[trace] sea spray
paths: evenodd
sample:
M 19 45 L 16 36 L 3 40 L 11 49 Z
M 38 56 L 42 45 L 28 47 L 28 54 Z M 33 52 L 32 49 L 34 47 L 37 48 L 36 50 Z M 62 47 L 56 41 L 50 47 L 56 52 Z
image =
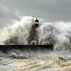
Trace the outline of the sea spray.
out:
M 39 26 L 37 30 L 38 34 L 37 33 L 38 39 L 38 45 L 48 45 L 49 44 L 53 45 L 55 49 L 65 49 L 70 48 L 71 42 L 71 38 L 70 34 L 71 36 L 71 31 L 70 30 L 71 26 L 70 23 L 58 22 L 53 23 L 47 22 L 46 22 L 42 19 L 38 18 L 39 22 Z M 27 16 L 25 17 L 24 17 L 19 21 L 18 21 L 12 25 L 4 28 L 3 31 L 2 33 L 1 31 L 0 40 L 0 44 L 5 45 L 10 45 L 8 44 L 13 45 L 29 45 L 29 42 L 31 42 L 32 40 L 29 41 L 28 39 L 28 38 L 30 34 L 32 35 L 34 35 L 30 33 L 32 25 L 33 25 L 36 18 L 31 17 Z M 31 38 L 31 36 L 29 37 Z M 33 42 L 35 42 L 34 40 Z
M 38 30 L 37 28 L 38 35 L 37 33 L 38 39 L 38 44 L 41 45 L 46 45 L 50 44 L 54 46 L 54 50 L 53 51 L 45 50 L 47 49 L 42 50 L 40 49 L 36 51 L 29 50 L 13 49 L 13 48 L 9 50 L 5 51 L 0 51 L 0 70 L 4 71 L 8 70 L 6 71 L 18 71 L 22 70 L 26 71 L 30 70 L 28 71 L 71 71 L 71 51 L 70 53 L 71 46 L 70 48 L 71 42 L 71 27 L 70 23 L 59 22 L 53 23 L 45 22 L 44 20 L 42 23 L 42 20 L 38 18 L 39 22 L 39 25 L 40 23 Z M 14 24 L 10 26 L 4 28 L 2 32 L 1 31 L 0 40 L 0 44 L 3 45 L 28 45 L 29 43 L 28 44 L 28 39 L 32 25 L 32 23 L 33 25 L 36 18 L 28 17 L 24 17 L 19 21 L 18 21 Z M 20 46 L 19 48 L 21 48 Z M 41 48 L 40 46 L 39 48 Z M 66 48 L 66 52 L 65 50 Z

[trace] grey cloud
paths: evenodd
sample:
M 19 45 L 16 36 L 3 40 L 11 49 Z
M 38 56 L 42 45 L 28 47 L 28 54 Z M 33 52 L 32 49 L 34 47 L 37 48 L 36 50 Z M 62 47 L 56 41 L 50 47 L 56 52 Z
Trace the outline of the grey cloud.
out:
M 54 22 L 55 21 L 67 21 L 65 22 L 70 21 L 71 21 L 71 7 L 70 9 L 71 5 L 71 0 L 0 0 L 1 5 L 5 6 L 7 8 L 1 7 L 0 8 L 0 22 L 2 18 L 3 24 L 5 20 L 5 22 L 8 21 L 6 22 L 10 21 L 9 22 L 13 20 L 14 19 L 16 19 L 17 21 L 19 15 L 20 16 L 26 16 L 24 15 L 39 17 L 45 19 L 45 20 Z M 2 23 L 1 21 L 0 23 Z

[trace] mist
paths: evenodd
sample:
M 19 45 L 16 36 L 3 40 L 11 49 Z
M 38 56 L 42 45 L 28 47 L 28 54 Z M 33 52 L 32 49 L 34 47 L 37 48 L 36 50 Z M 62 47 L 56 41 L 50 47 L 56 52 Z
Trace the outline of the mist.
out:
M 70 37 L 71 33 L 71 23 L 61 22 L 54 22 L 56 23 L 46 22 L 44 19 L 38 18 L 39 22 L 39 28 L 37 29 L 38 33 L 37 31 L 38 35 L 38 45 L 44 45 L 51 44 L 55 47 L 53 48 L 60 48 L 58 49 L 62 48 L 63 49 L 70 48 L 71 42 L 71 35 Z M 3 45 L 28 45 L 28 38 L 30 33 L 29 33 L 31 29 L 32 24 L 33 25 L 36 18 L 34 17 L 26 16 L 24 17 L 23 17 L 19 20 L 21 21 L 16 21 L 15 19 L 15 23 L 11 25 L 4 26 L 4 28 L 2 30 L 0 37 L 0 44 Z M 12 39 L 12 43 L 11 41 Z

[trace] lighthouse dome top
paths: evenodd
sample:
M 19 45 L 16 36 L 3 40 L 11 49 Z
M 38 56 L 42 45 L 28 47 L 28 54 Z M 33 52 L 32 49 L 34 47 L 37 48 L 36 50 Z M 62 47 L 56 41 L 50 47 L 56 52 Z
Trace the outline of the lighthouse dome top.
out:
M 40 21 L 36 18 L 35 22 L 39 22 Z

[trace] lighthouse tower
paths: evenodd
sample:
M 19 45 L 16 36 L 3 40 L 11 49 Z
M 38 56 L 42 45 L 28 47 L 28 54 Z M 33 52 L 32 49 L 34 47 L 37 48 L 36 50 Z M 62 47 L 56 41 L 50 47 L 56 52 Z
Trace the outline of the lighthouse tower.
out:
M 32 25 L 29 35 L 28 44 L 31 45 L 38 45 L 38 33 L 37 29 L 39 28 L 39 21 L 36 17 L 36 19 Z

